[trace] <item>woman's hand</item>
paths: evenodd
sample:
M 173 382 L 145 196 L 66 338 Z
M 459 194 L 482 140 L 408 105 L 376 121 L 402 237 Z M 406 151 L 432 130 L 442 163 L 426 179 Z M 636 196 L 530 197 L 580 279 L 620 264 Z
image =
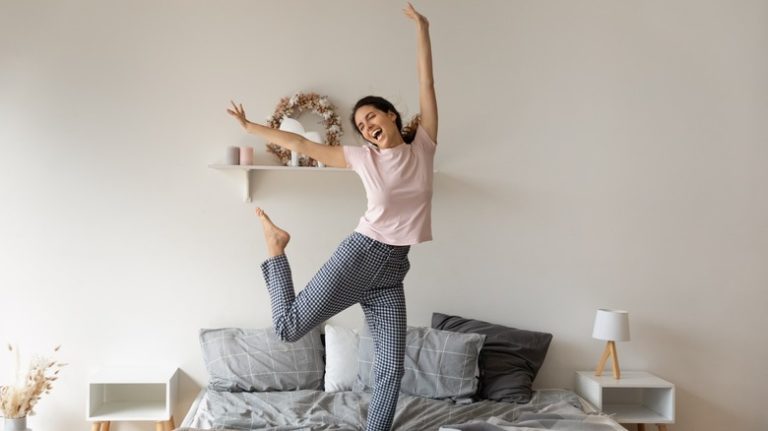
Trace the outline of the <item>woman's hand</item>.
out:
M 409 2 L 406 8 L 403 10 L 406 16 L 416 22 L 420 26 L 428 27 L 429 23 L 427 19 L 422 15 L 418 13 L 410 2 Z
M 231 101 L 232 107 L 233 105 L 234 110 L 228 108 L 227 112 L 234 117 L 238 119 L 241 124 L 243 128 L 247 130 L 249 122 L 246 117 L 242 104 L 237 105 Z

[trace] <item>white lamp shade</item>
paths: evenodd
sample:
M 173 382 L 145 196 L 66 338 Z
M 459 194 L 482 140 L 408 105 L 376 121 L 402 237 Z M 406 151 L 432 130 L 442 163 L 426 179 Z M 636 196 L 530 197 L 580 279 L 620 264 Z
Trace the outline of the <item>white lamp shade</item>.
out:
M 628 312 L 622 310 L 598 309 L 595 319 L 592 337 L 596 339 L 611 341 L 629 341 L 630 339 Z

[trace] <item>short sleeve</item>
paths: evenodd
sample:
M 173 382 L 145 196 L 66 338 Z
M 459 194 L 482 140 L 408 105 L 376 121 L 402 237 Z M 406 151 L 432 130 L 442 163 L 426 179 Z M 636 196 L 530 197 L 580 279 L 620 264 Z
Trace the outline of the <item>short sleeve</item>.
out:
M 422 147 L 432 152 L 436 150 L 437 143 L 431 139 L 431 138 L 424 128 L 420 125 L 418 125 L 414 139 L 413 143 Z
M 365 152 L 366 151 L 364 147 L 347 145 L 343 145 L 342 147 L 345 159 L 348 167 L 356 171 L 362 166 L 364 162 Z

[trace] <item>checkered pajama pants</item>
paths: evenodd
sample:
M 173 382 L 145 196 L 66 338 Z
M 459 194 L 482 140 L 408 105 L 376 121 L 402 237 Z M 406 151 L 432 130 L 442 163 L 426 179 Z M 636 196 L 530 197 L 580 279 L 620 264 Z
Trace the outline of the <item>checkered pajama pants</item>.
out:
M 406 333 L 406 307 L 402 281 L 411 266 L 407 257 L 409 246 L 390 246 L 355 232 L 342 241 L 332 256 L 299 294 L 295 295 L 289 263 L 285 255 L 268 258 L 261 266 L 271 299 L 274 327 L 277 334 L 282 340 L 290 342 L 298 340 L 313 328 L 354 304 L 360 303 L 365 315 L 367 324 L 373 337 L 376 354 L 375 380 L 368 415 L 366 431 L 389 431 L 392 424 L 404 369 L 403 365 Z

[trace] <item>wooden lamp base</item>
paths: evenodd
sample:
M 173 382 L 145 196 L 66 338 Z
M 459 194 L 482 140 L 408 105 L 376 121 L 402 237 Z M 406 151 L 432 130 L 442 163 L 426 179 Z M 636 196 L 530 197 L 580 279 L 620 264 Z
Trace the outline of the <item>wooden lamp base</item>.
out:
M 595 372 L 595 376 L 601 376 L 606 362 L 610 355 L 612 359 L 612 365 L 613 375 L 615 379 L 620 379 L 620 370 L 619 365 L 618 358 L 614 341 L 607 341 L 606 345 Z

